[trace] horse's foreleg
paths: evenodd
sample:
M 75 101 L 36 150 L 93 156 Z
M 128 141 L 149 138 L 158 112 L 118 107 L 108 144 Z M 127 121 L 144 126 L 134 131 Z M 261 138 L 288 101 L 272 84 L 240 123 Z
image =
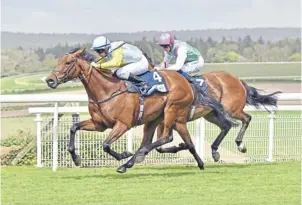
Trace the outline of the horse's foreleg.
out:
M 143 139 L 141 145 L 139 149 L 143 148 L 143 147 L 148 145 L 151 144 L 153 139 L 156 128 L 156 124 L 155 122 L 154 127 L 153 125 L 151 129 L 150 126 L 144 126 L 144 134 Z M 135 163 L 141 163 L 143 160 L 144 162 L 145 156 L 149 153 L 140 153 L 136 156 Z
M 125 151 L 122 153 L 118 153 L 111 149 L 110 145 L 122 136 L 128 129 L 128 128 L 126 125 L 119 121 L 117 121 L 109 135 L 105 140 L 103 144 L 103 150 L 115 158 L 115 159 L 120 160 L 127 158 L 133 155 L 133 154 L 127 151 Z
M 68 150 L 72 157 L 73 161 L 77 167 L 78 166 L 81 164 L 81 160 L 80 156 L 76 154 L 75 149 L 75 135 L 78 130 L 94 131 L 98 131 L 102 132 L 102 131 L 106 130 L 106 127 L 102 126 L 99 124 L 94 124 L 93 120 L 91 119 L 83 121 L 73 124 L 73 125 L 70 130 L 70 139 L 69 143 Z
M 175 130 L 177 131 L 184 141 L 186 146 L 187 146 L 190 152 L 193 156 L 195 159 L 197 163 L 199 168 L 202 170 L 204 169 L 204 164 L 203 162 L 197 153 L 194 145 L 191 139 L 191 137 L 187 128 L 186 123 L 176 123 L 175 126 Z
M 189 146 L 188 145 L 184 143 L 180 143 L 178 146 L 166 147 L 167 148 L 160 147 L 156 148 L 156 151 L 160 153 L 177 153 L 177 152 L 189 149 Z

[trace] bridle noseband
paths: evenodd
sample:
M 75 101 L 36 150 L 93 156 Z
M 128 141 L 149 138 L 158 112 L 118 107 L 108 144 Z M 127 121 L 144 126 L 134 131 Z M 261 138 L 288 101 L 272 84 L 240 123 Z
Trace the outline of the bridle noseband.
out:
M 82 82 L 85 79 L 87 79 L 88 75 L 89 77 L 92 69 L 92 68 L 91 64 L 87 75 L 85 76 L 83 72 L 85 71 L 85 70 L 81 68 L 81 72 L 79 76 L 75 78 L 74 79 L 73 74 L 76 68 L 76 63 L 78 62 L 78 58 L 75 56 L 69 53 L 64 54 L 67 55 L 73 56 L 74 60 L 69 66 L 67 70 L 63 72 L 58 71 L 54 71 L 52 72 L 56 79 L 58 84 L 66 83 L 67 81 L 79 78 Z M 57 76 L 58 74 L 62 74 L 63 76 L 62 78 L 58 78 Z

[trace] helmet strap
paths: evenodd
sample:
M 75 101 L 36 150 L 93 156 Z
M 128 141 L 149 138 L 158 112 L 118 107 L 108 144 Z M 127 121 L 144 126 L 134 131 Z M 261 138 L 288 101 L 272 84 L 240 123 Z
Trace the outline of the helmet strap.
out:
M 109 51 L 110 46 L 109 48 L 108 46 L 105 50 L 106 56 L 108 55 Z

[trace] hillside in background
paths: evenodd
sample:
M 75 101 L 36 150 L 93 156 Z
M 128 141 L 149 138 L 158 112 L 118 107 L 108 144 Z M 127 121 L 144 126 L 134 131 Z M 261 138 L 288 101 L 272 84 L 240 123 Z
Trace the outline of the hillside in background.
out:
M 223 29 L 217 30 L 193 31 L 177 31 L 173 32 L 178 39 L 185 40 L 191 45 L 197 48 L 207 63 L 246 62 L 291 61 L 301 61 L 301 39 L 299 35 L 299 29 L 278 29 L 272 28 L 262 29 L 239 29 L 227 30 Z M 30 73 L 53 70 L 56 66 L 58 59 L 71 49 L 77 47 L 85 47 L 89 49 L 93 40 L 96 35 L 82 34 L 28 34 L 3 32 L 2 39 L 1 62 L 1 77 Z M 112 41 L 124 39 L 140 48 L 143 51 L 151 58 L 154 64 L 160 63 L 163 58 L 163 50 L 155 41 L 160 34 L 159 32 L 153 32 L 142 32 L 130 34 L 121 33 L 107 34 Z
M 33 34 L 5 32 L 1 32 L 2 37 L 1 42 L 1 48 L 16 48 L 20 46 L 26 49 L 32 48 L 35 49 L 39 47 L 44 49 L 55 46 L 59 43 L 63 44 L 67 43 L 70 45 L 90 43 L 97 35 L 106 35 L 112 40 L 123 40 L 132 42 L 141 40 L 143 38 L 149 41 L 152 41 L 159 36 L 161 32 L 155 31 L 147 31 L 131 33 L 115 33 L 93 34 L 85 34 L 85 32 L 89 33 L 89 31 L 85 31 L 81 34 L 72 33 L 68 34 Z M 170 31 L 182 40 L 192 40 L 201 38 L 205 40 L 210 37 L 215 41 L 220 41 L 224 37 L 228 40 L 236 41 L 240 38 L 243 38 L 248 35 L 250 36 L 252 40 L 256 40 L 262 37 L 266 41 L 277 41 L 288 38 L 289 39 L 301 38 L 301 28 L 241 28 L 237 29 L 220 29 L 198 30 L 190 30 Z

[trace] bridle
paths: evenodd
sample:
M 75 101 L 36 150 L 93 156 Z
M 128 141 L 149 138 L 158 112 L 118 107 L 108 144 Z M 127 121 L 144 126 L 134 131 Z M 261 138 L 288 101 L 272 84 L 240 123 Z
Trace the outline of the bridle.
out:
M 76 63 L 78 62 L 78 58 L 75 56 L 69 53 L 64 54 L 67 55 L 69 55 L 73 57 L 74 59 L 72 63 L 71 63 L 66 71 L 62 72 L 58 71 L 54 71 L 52 72 L 55 77 L 58 84 L 66 83 L 68 81 L 73 80 L 78 78 L 82 81 L 86 79 L 90 76 L 92 68 L 91 64 L 88 71 L 88 73 L 85 77 L 84 72 L 85 71 L 81 66 L 81 71 L 80 75 L 76 78 L 73 77 L 73 74 L 76 68 Z M 61 78 L 59 78 L 56 76 L 60 74 L 64 76 Z
M 70 80 L 79 78 L 82 81 L 88 78 L 89 77 L 88 81 L 89 81 L 92 69 L 93 68 L 91 64 L 88 71 L 88 72 L 86 76 L 84 74 L 85 69 L 81 67 L 81 71 L 80 75 L 76 78 L 73 77 L 73 72 L 74 72 L 76 68 L 76 64 L 79 58 L 69 53 L 64 54 L 66 55 L 71 55 L 74 59 L 74 60 L 69 66 L 67 70 L 63 72 L 58 71 L 54 71 L 52 72 L 55 77 L 58 84 L 64 83 Z M 109 101 L 114 98 L 128 91 L 127 87 L 126 89 L 112 93 L 109 98 L 106 99 L 101 101 L 89 101 L 89 103 L 96 104 L 102 104 Z M 64 75 L 62 78 L 58 79 L 57 75 L 59 74 L 63 74 Z

